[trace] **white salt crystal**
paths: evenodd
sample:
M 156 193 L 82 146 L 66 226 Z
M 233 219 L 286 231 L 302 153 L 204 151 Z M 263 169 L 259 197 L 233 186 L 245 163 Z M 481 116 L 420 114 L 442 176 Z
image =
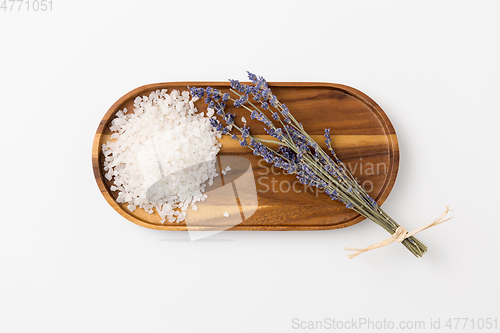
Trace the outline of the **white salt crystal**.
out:
M 178 215 L 177 220 L 177 222 L 181 222 L 181 221 L 185 220 L 186 214 L 186 212 L 182 212 Z
M 242 122 L 246 124 L 247 123 L 247 119 L 246 121 L 245 117 L 243 117 L 241 118 Z
M 230 166 L 226 166 L 225 171 L 230 171 L 231 170 Z
M 222 215 L 225 217 L 229 217 L 229 213 L 227 211 Z

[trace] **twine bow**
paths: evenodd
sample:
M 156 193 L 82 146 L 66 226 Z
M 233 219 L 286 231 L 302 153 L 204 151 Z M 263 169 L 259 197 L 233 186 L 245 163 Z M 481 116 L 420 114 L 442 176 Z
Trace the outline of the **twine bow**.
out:
M 361 254 L 361 253 L 376 249 L 386 246 L 394 242 L 401 243 L 405 239 L 414 235 L 422 231 L 437 225 L 445 222 L 451 219 L 451 217 L 445 219 L 446 215 L 450 212 L 449 206 L 446 206 L 446 210 L 440 216 L 430 223 L 412 231 L 408 232 L 403 226 L 399 226 L 396 230 L 391 236 L 391 237 L 361 249 L 355 248 L 344 247 L 344 250 L 349 251 L 355 251 L 355 253 L 349 254 L 347 258 L 352 259 Z

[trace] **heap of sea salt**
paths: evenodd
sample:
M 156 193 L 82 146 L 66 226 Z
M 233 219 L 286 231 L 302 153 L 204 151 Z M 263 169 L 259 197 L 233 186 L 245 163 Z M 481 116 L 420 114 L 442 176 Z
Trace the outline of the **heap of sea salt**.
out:
M 222 135 L 212 127 L 207 116 L 197 110 L 194 104 L 196 97 L 190 100 L 188 91 L 180 92 L 174 89 L 170 94 L 164 89 L 152 92 L 149 96 L 137 97 L 134 101 L 134 113 L 128 113 L 127 109 L 117 112 L 116 117 L 111 123 L 110 130 L 115 132 L 111 137 L 114 141 L 109 141 L 101 147 L 105 158 L 104 163 L 105 177 L 113 182 L 112 191 L 118 191 L 117 203 L 128 203 L 128 209 L 133 212 L 138 206 L 151 214 L 156 210 L 163 222 L 180 222 L 184 220 L 189 206 L 196 210 L 196 202 L 203 201 L 208 197 L 205 193 L 206 182 L 212 185 L 214 177 L 218 176 L 215 163 L 215 159 L 221 145 L 217 140 Z M 164 191 L 157 186 L 166 175 L 176 177 L 176 186 L 170 187 L 168 191 Z

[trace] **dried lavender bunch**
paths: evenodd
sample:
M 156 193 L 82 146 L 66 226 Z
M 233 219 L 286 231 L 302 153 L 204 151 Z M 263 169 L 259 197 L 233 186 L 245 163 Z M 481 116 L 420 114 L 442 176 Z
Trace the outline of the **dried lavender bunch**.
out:
M 252 150 L 254 155 L 261 156 L 265 161 L 285 170 L 289 174 L 294 174 L 302 184 L 315 186 L 323 190 L 333 200 L 337 200 L 344 203 L 346 207 L 353 210 L 382 227 L 392 235 L 399 226 L 358 183 L 348 169 L 338 158 L 331 145 L 330 129 L 325 129 L 325 141 L 331 156 L 324 151 L 307 133 L 301 124 L 293 116 L 285 104 L 280 103 L 278 99 L 272 92 L 264 78 L 247 72 L 249 79 L 253 85 L 245 85 L 236 80 L 229 80 L 231 84 L 230 93 L 225 93 L 210 87 L 205 88 L 189 87 L 192 95 L 204 99 L 210 112 L 214 112 L 224 121 L 225 126 L 215 117 L 211 118 L 210 123 L 223 134 L 229 135 L 234 139 L 239 141 L 241 146 L 247 147 Z M 235 107 L 240 107 L 250 112 L 250 119 L 256 119 L 264 124 L 266 132 L 277 140 L 265 140 L 253 136 L 245 123 L 243 127 L 238 126 L 234 123 L 236 114 L 226 113 L 225 108 L 228 102 L 232 102 Z M 427 247 L 413 236 L 404 239 L 401 243 L 416 257 L 420 257 L 427 251 Z M 278 144 L 278 150 L 270 149 L 269 143 Z M 241 140 L 234 132 L 240 132 Z

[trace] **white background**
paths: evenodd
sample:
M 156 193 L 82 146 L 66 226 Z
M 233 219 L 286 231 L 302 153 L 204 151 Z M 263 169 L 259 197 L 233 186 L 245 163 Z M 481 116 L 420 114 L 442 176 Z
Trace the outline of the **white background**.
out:
M 489 318 L 499 317 L 499 294 L 498 137 L 500 70 L 498 1 L 249 1 L 244 4 L 231 1 L 81 1 L 53 0 L 53 12 L 0 11 L 0 86 L 2 163 L 0 245 L 0 332 L 293 332 L 293 318 L 300 321 L 343 320 L 366 318 L 376 321 L 424 320 L 430 332 L 430 320 L 441 319 L 441 331 L 451 331 L 444 326 L 450 317 Z M 397 131 L 401 153 L 400 171 L 394 188 L 383 208 L 410 230 L 431 221 L 451 204 L 455 218 L 418 236 L 430 247 L 423 259 L 415 259 L 403 246 L 395 244 L 348 261 L 343 246 L 365 246 L 387 237 L 386 232 L 368 220 L 343 230 L 316 232 L 225 232 L 203 241 L 189 242 L 186 233 L 148 230 L 125 220 L 108 205 L 97 188 L 91 169 L 91 148 L 95 131 L 106 110 L 126 92 L 145 84 L 170 81 L 245 79 L 246 69 L 265 76 L 270 81 L 321 81 L 348 84 L 368 94 L 385 110 Z

